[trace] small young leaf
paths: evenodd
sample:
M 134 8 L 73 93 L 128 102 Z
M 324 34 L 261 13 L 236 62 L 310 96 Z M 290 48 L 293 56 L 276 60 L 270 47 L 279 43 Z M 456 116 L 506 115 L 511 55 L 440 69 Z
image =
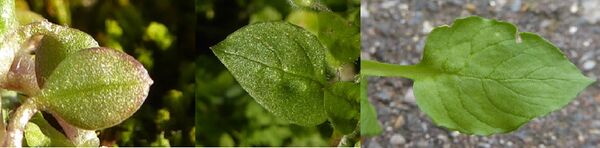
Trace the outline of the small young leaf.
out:
M 318 35 L 323 44 L 327 47 L 329 55 L 333 56 L 333 60 L 329 60 L 335 67 L 342 65 L 340 64 L 349 63 L 355 61 L 360 55 L 360 30 L 359 26 L 354 26 L 354 24 L 346 20 L 342 17 L 332 12 L 320 12 L 318 15 L 319 27 L 319 31 Z
M 352 133 L 356 128 L 358 121 L 360 109 L 360 105 L 358 100 L 360 93 L 358 84 L 349 82 L 338 82 L 329 87 L 325 89 L 324 97 L 324 101 L 325 109 L 334 128 L 339 131 L 344 135 Z
M 366 77 L 362 77 L 360 83 L 360 104 L 361 108 L 360 117 L 360 128 L 361 136 L 372 136 L 379 135 L 382 131 L 382 129 L 380 125 L 377 117 L 377 113 L 373 105 L 368 101 L 367 88 L 367 82 Z
M 326 82 L 326 75 L 325 50 L 314 35 L 299 27 L 285 22 L 267 22 L 253 24 L 240 29 L 212 48 L 213 52 L 225 65 L 244 89 L 261 105 L 279 117 L 300 125 L 311 126 L 319 124 L 326 120 L 326 115 L 323 106 L 323 86 Z
M 153 82 L 144 68 L 138 61 L 126 54 L 110 49 L 101 47 L 81 50 L 67 57 L 60 63 L 49 77 L 42 88 L 41 95 L 36 98 L 39 105 L 42 109 L 61 117 L 68 123 L 75 126 L 83 129 L 92 130 L 100 129 L 112 126 L 121 122 L 133 114 L 141 105 L 148 94 L 149 87 Z
M 426 42 L 423 60 L 413 68 L 428 72 L 420 75 L 414 75 L 414 90 L 418 106 L 439 125 L 466 133 L 485 135 L 509 132 L 518 128 L 533 118 L 547 114 L 566 105 L 593 81 L 582 75 L 575 65 L 569 62 L 559 49 L 549 42 L 536 34 L 525 32 L 517 33 L 516 27 L 509 23 L 486 19 L 479 17 L 468 17 L 461 19 L 457 19 L 451 27 L 445 26 L 435 28 L 428 37 Z M 406 68 L 399 65 L 398 69 Z
M 74 146 L 62 133 L 50 125 L 44 118 L 40 111 L 31 118 L 29 123 L 25 126 L 24 136 L 27 143 L 27 146 L 31 147 L 54 146 Z
M 41 87 L 52 72 L 61 61 L 69 55 L 83 49 L 94 47 L 98 47 L 98 43 L 89 35 L 84 32 L 74 29 L 57 25 L 44 21 L 28 25 L 34 33 L 44 35 L 40 47 L 36 50 L 35 65 L 38 85 Z
M 2 83 L 6 78 L 5 74 L 8 70 L 15 57 L 15 53 L 17 53 L 21 50 L 27 48 L 22 48 L 23 44 L 32 37 L 38 35 L 43 35 L 42 43 L 36 51 L 35 64 L 36 64 L 35 68 L 37 77 L 37 82 L 39 86 L 42 86 L 44 81 L 60 61 L 70 54 L 81 49 L 92 47 L 98 47 L 98 43 L 90 36 L 85 33 L 78 30 L 53 24 L 46 21 L 40 21 L 42 22 L 37 22 L 20 27 L 15 30 L 10 32 L 6 35 L 0 36 L 0 56 L 4 57 L 0 59 L 0 83 Z

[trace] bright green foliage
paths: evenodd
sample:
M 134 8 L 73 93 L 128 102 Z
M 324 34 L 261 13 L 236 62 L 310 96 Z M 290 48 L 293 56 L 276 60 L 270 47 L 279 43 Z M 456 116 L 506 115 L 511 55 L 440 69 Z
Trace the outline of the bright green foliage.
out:
M 121 122 L 133 114 L 140 106 L 148 94 L 149 86 L 153 83 L 146 71 L 141 64 L 131 57 L 123 53 L 106 48 L 92 48 L 79 51 L 69 56 L 62 61 L 48 78 L 42 89 L 41 95 L 37 99 L 40 106 L 49 111 L 60 116 L 67 122 L 80 128 L 91 130 L 100 129 L 112 126 Z
M 368 101 L 367 88 L 367 82 L 366 77 L 362 77 L 360 81 L 360 106 L 361 110 L 360 115 L 360 126 L 361 136 L 372 136 L 379 135 L 382 131 L 381 127 L 377 119 L 377 113 L 373 105 Z
M 452 26 L 443 26 L 434 29 L 427 39 L 423 59 L 417 66 L 404 66 L 375 63 L 363 68 L 385 70 L 381 68 L 392 69 L 400 73 L 396 76 L 405 76 L 415 80 L 414 90 L 418 105 L 436 124 L 465 133 L 484 135 L 509 132 L 515 130 L 533 118 L 547 114 L 552 111 L 560 109 L 571 101 L 581 91 L 593 81 L 583 76 L 576 66 L 569 62 L 559 49 L 538 35 L 526 32 L 518 33 L 516 27 L 509 23 L 477 17 L 469 17 L 461 19 L 457 19 Z
M 151 22 L 147 28 L 146 27 L 145 37 L 146 37 L 152 41 L 154 41 L 160 49 L 165 50 L 170 47 L 174 40 L 173 36 L 169 34 L 169 31 L 167 27 L 163 24 L 155 22 Z
M 334 60 L 327 60 L 336 67 L 341 65 L 341 64 L 353 62 L 359 57 L 360 53 L 360 27 L 356 26 L 352 23 L 346 20 L 341 16 L 331 12 L 320 12 L 318 15 L 319 29 L 318 34 L 319 38 L 324 45 L 328 48 L 329 55 L 333 56 Z
M 325 121 L 326 115 L 323 106 L 323 86 L 326 80 L 325 48 L 321 45 L 316 37 L 303 29 L 294 25 L 283 22 L 269 22 L 267 23 L 259 23 L 247 26 L 233 33 L 220 43 L 213 47 L 213 51 L 229 70 L 244 89 L 261 105 L 276 115 L 296 124 L 308 126 L 316 125 Z
M 358 83 L 346 82 L 338 82 L 325 89 L 324 100 L 324 106 L 330 121 L 335 129 L 339 131 L 343 134 L 350 134 L 355 130 L 358 123 L 358 119 L 360 110 L 358 99 L 360 94 L 359 87 Z

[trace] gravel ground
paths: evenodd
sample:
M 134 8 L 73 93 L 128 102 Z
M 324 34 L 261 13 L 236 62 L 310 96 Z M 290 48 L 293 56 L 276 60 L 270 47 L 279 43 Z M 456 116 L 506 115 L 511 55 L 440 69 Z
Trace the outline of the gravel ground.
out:
M 557 46 L 588 76 L 597 80 L 600 75 L 600 19 L 600 0 L 487 0 L 476 1 L 454 0 L 441 1 L 423 0 L 363 0 L 361 7 L 362 58 L 384 62 L 405 65 L 415 64 L 419 62 L 422 54 L 425 40 L 429 32 L 436 26 L 452 23 L 454 19 L 472 15 L 476 15 L 515 23 L 520 31 L 534 32 L 549 40 Z M 417 107 L 412 91 L 412 81 L 400 78 L 384 78 L 370 77 L 369 82 L 369 99 L 377 109 L 379 120 L 385 130 L 381 136 L 366 138 L 363 142 L 363 146 L 371 148 L 390 147 L 598 147 L 600 143 L 600 83 L 596 82 L 589 87 L 566 107 L 543 117 L 537 118 L 512 133 L 489 136 L 470 136 L 438 127 Z

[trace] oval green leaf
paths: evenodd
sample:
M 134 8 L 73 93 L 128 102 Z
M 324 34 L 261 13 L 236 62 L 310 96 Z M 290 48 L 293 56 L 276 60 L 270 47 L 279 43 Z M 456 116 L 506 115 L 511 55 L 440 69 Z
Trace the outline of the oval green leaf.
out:
M 427 39 L 423 59 L 415 68 L 430 74 L 415 75 L 414 89 L 418 106 L 439 125 L 465 133 L 484 135 L 513 131 L 534 118 L 559 109 L 568 104 L 581 91 L 594 81 L 581 74 L 577 67 L 568 60 L 557 47 L 536 34 L 525 32 L 517 33 L 516 27 L 509 23 L 486 19 L 479 17 L 469 17 L 461 19 L 457 19 L 452 26 L 443 26 L 434 29 Z
M 260 104 L 275 115 L 293 123 L 308 126 L 316 125 L 325 121 L 327 117 L 323 107 L 323 87 L 326 82 L 326 75 L 325 48 L 321 45 L 316 37 L 300 27 L 284 22 L 268 22 L 253 24 L 242 28 L 230 35 L 223 41 L 211 48 L 214 53 L 229 70 L 244 89 Z
M 101 47 L 81 50 L 65 58 L 48 78 L 45 84 L 42 88 L 41 95 L 36 98 L 36 102 L 41 106 L 43 110 L 50 112 L 60 117 L 70 124 L 83 129 L 92 130 L 101 129 L 116 125 L 132 115 L 141 106 L 148 94 L 149 87 L 153 82 L 148 75 L 146 69 L 137 61 L 127 54 L 110 49 Z

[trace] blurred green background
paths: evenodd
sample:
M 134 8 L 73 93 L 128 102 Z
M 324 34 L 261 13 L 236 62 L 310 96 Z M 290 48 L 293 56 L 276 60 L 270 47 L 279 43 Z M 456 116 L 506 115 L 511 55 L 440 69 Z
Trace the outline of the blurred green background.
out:
M 197 84 L 196 93 L 196 146 L 336 146 L 341 135 L 335 135 L 329 121 L 315 127 L 306 127 L 290 124 L 277 118 L 271 113 L 266 110 L 244 91 L 225 67 L 215 56 L 209 48 L 226 38 L 229 34 L 246 25 L 263 21 L 275 21 L 284 20 L 300 26 L 313 33 L 317 32 L 317 10 L 328 9 L 343 16 L 349 16 L 358 12 L 359 0 L 320 0 L 324 7 L 319 6 L 303 8 L 296 3 L 308 2 L 312 0 L 196 0 L 196 15 L 197 19 L 196 30 L 196 41 L 199 45 L 200 56 L 197 60 L 195 80 Z
M 108 0 L 17 0 L 17 8 L 21 10 L 32 10 L 52 22 L 81 30 L 91 35 L 103 46 L 123 51 L 139 60 L 149 72 L 154 82 L 150 89 L 149 96 L 141 107 L 133 116 L 117 126 L 99 131 L 99 135 L 102 146 L 194 146 L 194 101 L 193 97 L 195 85 L 194 80 L 195 59 L 197 58 L 198 53 L 195 47 L 194 33 L 195 25 L 194 0 L 154 0 L 150 1 Z

